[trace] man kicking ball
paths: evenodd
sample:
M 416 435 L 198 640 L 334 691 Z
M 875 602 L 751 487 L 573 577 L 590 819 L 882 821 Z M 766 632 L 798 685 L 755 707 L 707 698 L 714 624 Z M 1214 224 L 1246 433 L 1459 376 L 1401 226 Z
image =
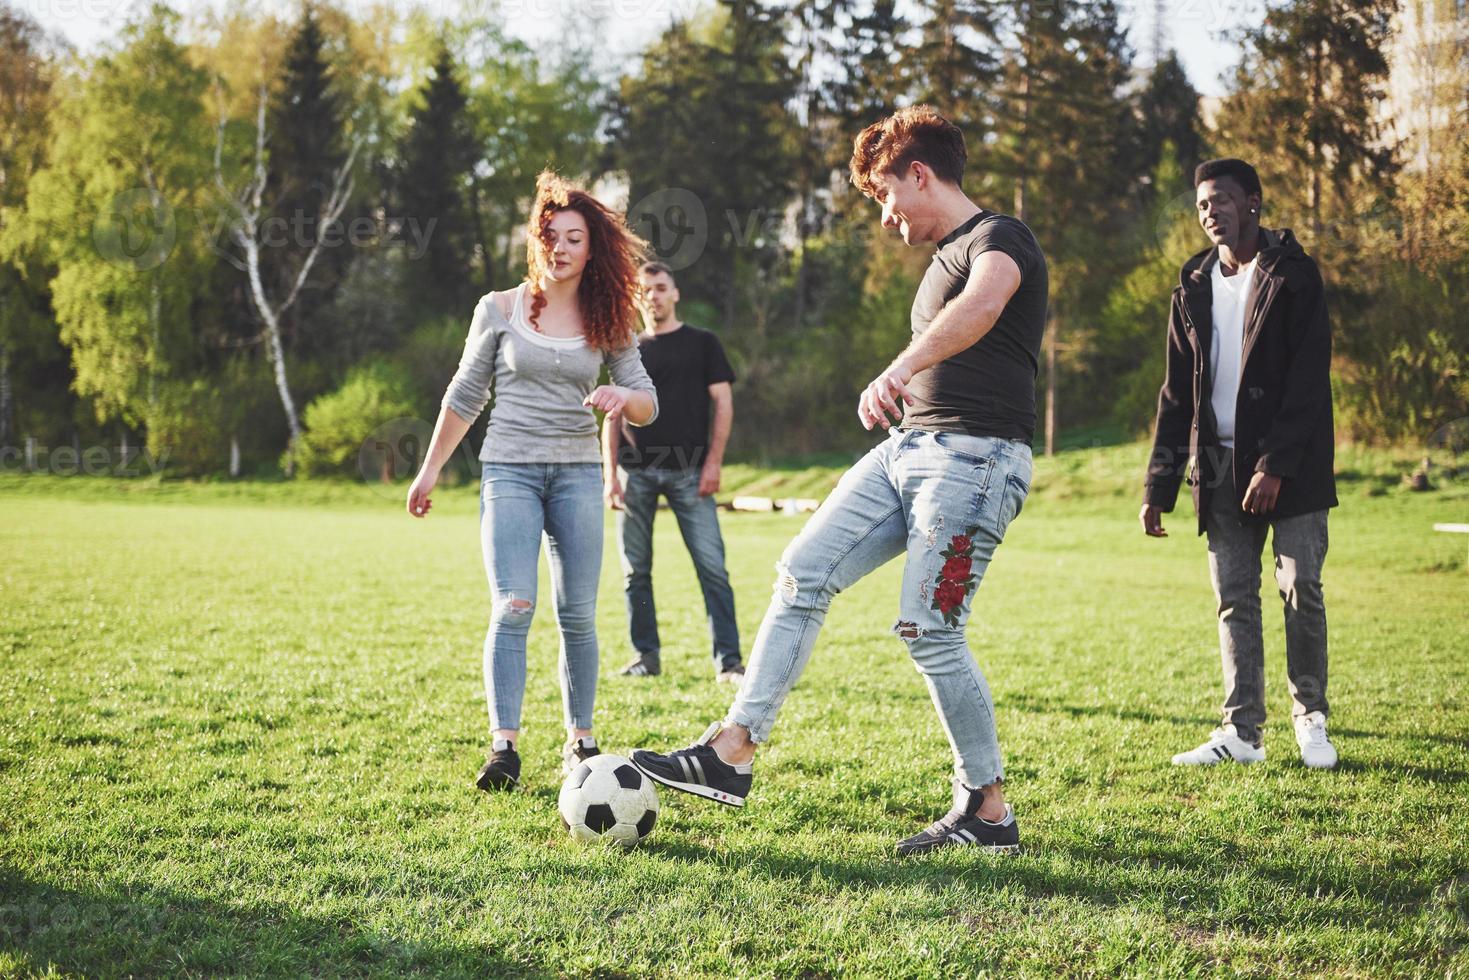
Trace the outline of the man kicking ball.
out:
M 962 132 L 928 106 L 916 105 L 868 127 L 857 137 L 850 165 L 852 183 L 881 206 L 883 228 L 899 230 L 906 244 L 937 244 L 911 310 L 913 341 L 860 395 L 857 414 L 864 427 L 882 426 L 890 434 L 848 472 L 778 561 L 774 594 L 755 641 L 744 684 L 723 722 L 713 724 L 696 745 L 664 755 L 645 750 L 633 752 L 633 761 L 657 783 L 741 807 L 751 787 L 753 756 L 807 662 L 833 597 L 900 553 L 906 555 L 896 633 L 906 643 L 944 725 L 955 759 L 952 810 L 925 830 L 897 844 L 898 854 L 914 854 L 945 846 L 976 846 L 1004 854 L 1019 851 L 1018 827 L 1002 792 L 1002 765 L 989 687 L 966 643 L 965 630 L 975 591 L 997 547 L 1028 493 L 1035 422 L 1035 381 L 1046 314 L 1048 275 L 1043 253 L 1024 223 L 973 204 L 961 188 L 966 152 Z

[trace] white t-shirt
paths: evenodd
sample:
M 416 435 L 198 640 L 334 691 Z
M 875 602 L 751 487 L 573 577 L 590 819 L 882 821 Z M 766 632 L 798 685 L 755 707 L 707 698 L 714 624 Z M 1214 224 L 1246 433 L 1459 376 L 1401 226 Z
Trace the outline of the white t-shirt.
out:
M 1212 404 L 1219 439 L 1223 446 L 1234 448 L 1235 414 L 1240 377 L 1246 304 L 1257 260 L 1252 259 L 1250 263 L 1238 269 L 1234 275 L 1226 277 L 1222 272 L 1222 263 L 1216 262 L 1212 272 L 1212 313 L 1213 339 L 1211 352 Z

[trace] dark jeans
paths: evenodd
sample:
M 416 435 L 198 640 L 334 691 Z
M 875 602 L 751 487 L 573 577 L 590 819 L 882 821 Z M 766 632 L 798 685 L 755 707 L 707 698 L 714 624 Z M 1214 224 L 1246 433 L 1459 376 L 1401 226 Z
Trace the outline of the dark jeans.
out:
M 1283 602 L 1288 682 L 1294 702 L 1293 717 L 1316 711 L 1327 714 L 1327 628 L 1321 578 L 1328 542 L 1326 510 L 1260 523 L 1241 524 L 1241 510 L 1226 485 L 1211 494 L 1206 525 L 1211 576 L 1218 603 L 1219 632 L 1224 684 L 1223 722 L 1234 724 L 1240 739 L 1257 744 L 1265 717 L 1263 628 L 1260 595 L 1261 558 L 1268 528 L 1271 532 L 1276 582 Z M 1232 457 L 1225 456 L 1221 472 L 1232 473 Z
M 701 588 L 712 640 L 712 655 L 716 671 L 727 669 L 742 662 L 733 595 L 725 566 L 725 553 L 714 497 L 698 494 L 699 470 L 628 470 L 624 494 L 624 508 L 617 521 L 632 645 L 643 658 L 658 662 L 661 648 L 652 585 L 653 523 L 660 495 L 668 500 L 694 564 Z

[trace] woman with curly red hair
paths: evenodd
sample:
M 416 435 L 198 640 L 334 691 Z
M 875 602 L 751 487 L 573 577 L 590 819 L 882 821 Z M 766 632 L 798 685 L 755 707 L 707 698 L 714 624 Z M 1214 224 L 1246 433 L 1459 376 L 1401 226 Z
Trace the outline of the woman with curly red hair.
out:
M 560 642 L 559 670 L 567 738 L 562 757 L 567 769 L 598 752 L 591 728 L 599 658 L 594 621 L 604 539 L 598 430 L 593 408 L 606 412 L 610 424 L 646 425 L 657 416 L 657 393 L 642 365 L 636 341 L 638 272 L 645 245 L 616 213 L 549 171 L 539 176 L 527 231 L 527 277 L 516 289 L 484 295 L 476 307 L 459 367 L 447 389 L 423 467 L 410 488 L 406 507 L 412 516 L 426 517 L 441 469 L 495 391 L 480 458 L 483 462 L 480 498 L 481 541 L 493 608 L 484 647 L 484 672 L 493 748 L 475 783 L 484 790 L 513 788 L 520 780 L 519 734 L 526 677 L 526 639 L 536 605 L 539 552 L 545 538 Z M 597 386 L 604 365 L 613 383 Z

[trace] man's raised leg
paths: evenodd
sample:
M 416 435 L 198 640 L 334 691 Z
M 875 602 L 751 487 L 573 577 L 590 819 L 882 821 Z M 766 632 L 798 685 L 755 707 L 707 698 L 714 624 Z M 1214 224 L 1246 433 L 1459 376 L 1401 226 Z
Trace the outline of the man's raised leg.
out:
M 721 729 L 716 722 L 694 746 L 665 755 L 638 749 L 631 759 L 656 782 L 741 807 L 750 783 L 749 763 L 757 744 L 766 741 L 782 703 L 806 665 L 833 596 L 902 552 L 908 532 L 902 503 L 890 475 L 890 457 L 904 436 L 896 431 L 847 472 L 822 506 L 787 548 L 778 564 L 774 593 L 754 643 L 745 679 Z

